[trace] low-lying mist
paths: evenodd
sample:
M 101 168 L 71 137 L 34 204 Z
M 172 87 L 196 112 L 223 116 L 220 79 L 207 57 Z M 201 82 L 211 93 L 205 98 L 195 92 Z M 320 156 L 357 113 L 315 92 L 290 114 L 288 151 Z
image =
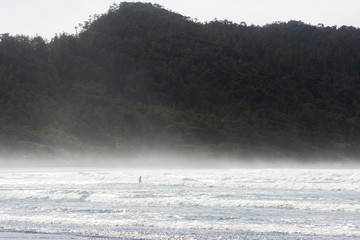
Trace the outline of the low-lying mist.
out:
M 169 150 L 154 150 L 140 150 L 136 152 L 98 152 L 94 151 L 78 152 L 67 152 L 65 151 L 51 154 L 43 152 L 39 153 L 27 151 L 2 151 L 0 154 L 0 160 L 1 168 L 96 168 L 119 169 L 220 169 L 243 168 L 323 168 L 327 169 L 346 168 L 360 168 L 360 162 L 356 159 L 340 159 L 328 158 L 320 156 L 309 156 L 306 158 L 291 158 L 260 155 L 252 155 L 236 156 L 229 154 L 200 151 L 194 152 L 185 152 Z

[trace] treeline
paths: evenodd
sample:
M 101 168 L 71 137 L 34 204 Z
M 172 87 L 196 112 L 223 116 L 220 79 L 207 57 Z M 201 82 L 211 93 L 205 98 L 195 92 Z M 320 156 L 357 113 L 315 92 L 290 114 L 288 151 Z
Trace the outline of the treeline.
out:
M 355 157 L 359 154 L 360 134 L 360 30 L 352 27 L 335 27 L 313 26 L 296 21 L 274 23 L 261 27 L 233 23 L 225 20 L 200 23 L 156 5 L 140 3 L 121 3 L 112 5 L 107 13 L 93 17 L 83 24 L 76 35 L 63 34 L 56 36 L 49 42 L 39 37 L 0 35 L 0 144 L 4 150 L 26 148 L 49 152 L 62 150 L 73 151 L 95 149 L 99 151 L 120 152 L 131 149 L 135 151 L 142 149 L 160 148 L 191 152 L 199 150 L 238 156 L 249 155 L 262 155 L 278 157 L 306 157 L 310 156 Z

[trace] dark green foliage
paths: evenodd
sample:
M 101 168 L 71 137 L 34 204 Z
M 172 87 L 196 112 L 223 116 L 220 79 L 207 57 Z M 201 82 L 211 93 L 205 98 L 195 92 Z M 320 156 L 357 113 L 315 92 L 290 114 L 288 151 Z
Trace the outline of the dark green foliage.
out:
M 54 149 L 85 149 L 96 146 L 99 150 L 120 151 L 124 149 L 144 147 L 153 148 L 167 148 L 184 151 L 204 150 L 235 155 L 254 154 L 287 157 L 305 157 L 309 154 L 324 154 L 336 157 L 357 157 L 360 142 L 360 30 L 352 27 L 334 27 L 312 26 L 296 21 L 270 24 L 263 27 L 241 25 L 226 21 L 215 21 L 208 23 L 197 23 L 179 14 L 168 11 L 158 5 L 138 3 L 122 3 L 113 5 L 106 14 L 88 19 L 77 36 L 63 34 L 46 43 L 41 37 L 10 36 L 4 33 L 0 37 L 0 144 L 6 147 L 34 143 Z

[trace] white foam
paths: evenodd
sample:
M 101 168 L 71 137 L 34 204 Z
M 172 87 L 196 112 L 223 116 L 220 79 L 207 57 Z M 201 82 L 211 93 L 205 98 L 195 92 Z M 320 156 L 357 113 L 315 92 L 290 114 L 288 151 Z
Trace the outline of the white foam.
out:
M 188 181 L 183 183 L 189 186 L 200 187 L 211 187 L 234 188 L 258 188 L 281 189 L 285 189 L 302 190 L 306 189 L 336 191 L 355 191 L 360 192 L 360 174 L 358 170 L 304 170 L 282 169 L 269 169 L 267 170 L 241 170 L 229 172 L 221 172 L 217 175 L 205 178 L 200 177 L 194 181 L 190 182 Z
M 185 206 L 183 205 L 192 206 L 215 207 L 251 207 L 268 208 L 291 209 L 307 210 L 312 211 L 349 212 L 353 212 L 355 213 L 360 212 L 360 204 L 330 203 L 320 203 L 316 201 L 313 202 L 307 201 L 267 200 L 229 199 L 224 199 L 204 197 L 196 197 L 192 196 L 186 197 L 165 197 L 157 198 L 153 197 L 137 198 L 125 198 L 117 196 L 113 194 L 93 194 L 86 198 L 86 200 L 92 202 L 98 202 L 117 203 L 130 206 L 147 206 L 151 205 L 158 206 Z
M 156 184 L 182 184 L 187 186 L 202 187 L 245 188 L 293 189 L 295 190 L 310 189 L 318 190 L 355 191 L 360 192 L 360 174 L 358 170 L 299 170 L 287 169 L 245 170 L 213 171 L 175 171 L 171 172 L 167 171 L 120 171 L 78 172 L 19 172 L 15 173 L 11 172 L 0 172 L 0 177 L 3 179 L 1 185 L 30 185 L 75 184 L 79 185 L 84 184 L 115 183 L 137 183 L 138 176 L 142 176 L 145 182 Z
M 67 225 L 75 226 L 112 227 L 122 228 L 137 227 L 164 229 L 188 229 L 222 231 L 256 232 L 269 233 L 273 232 L 291 234 L 313 235 L 336 236 L 347 236 L 360 237 L 360 231 L 356 230 L 348 231 L 353 226 L 324 226 L 316 227 L 299 224 L 289 224 L 283 225 L 268 223 L 270 224 L 248 224 L 244 223 L 234 224 L 229 224 L 225 221 L 211 222 L 193 220 L 191 221 L 183 221 L 179 220 L 175 221 L 150 221 L 131 219 L 114 219 L 94 218 L 87 216 L 80 217 L 74 214 L 66 217 L 58 217 L 45 215 L 31 216 L 15 216 L 4 214 L 0 215 L 0 221 L 24 222 L 40 224 Z M 123 237 L 123 232 L 119 231 L 105 231 L 101 229 L 91 231 L 93 235 L 105 237 Z M 56 231 L 49 229 L 47 230 L 43 229 L 43 231 L 55 233 L 68 232 L 76 233 L 77 232 L 86 233 L 86 231 L 72 230 L 61 230 Z M 15 228 L 3 226 L 3 229 L 13 230 Z M 26 231 L 26 229 L 16 228 L 19 231 Z M 149 239 L 148 233 L 146 238 Z
M 0 224 L 7 229 L 16 225 L 21 230 L 32 224 L 40 226 L 50 232 L 66 226 L 76 226 L 69 231 L 108 237 L 125 237 L 124 232 L 114 231 L 105 232 L 103 228 L 130 228 L 135 227 L 167 229 L 194 229 L 263 232 L 277 232 L 293 234 L 297 233 L 302 234 L 334 236 L 360 236 L 360 229 L 357 225 L 358 221 L 351 225 L 347 216 L 352 217 L 360 212 L 360 173 L 356 170 L 305 170 L 267 169 L 249 170 L 241 169 L 239 170 L 217 171 L 111 171 L 107 170 L 93 171 L 38 171 L 0 172 L 0 201 L 4 204 L 0 210 Z M 286 224 L 286 219 L 278 220 L 266 215 L 261 217 L 272 220 L 266 223 L 247 219 L 247 216 L 237 216 L 236 210 L 247 209 L 256 212 L 262 208 L 281 214 L 288 211 L 296 214 L 299 219 L 309 213 L 322 215 L 325 220 L 320 224 L 311 218 L 308 222 Z M 208 214 L 210 218 L 194 219 L 185 214 L 184 208 L 196 215 Z M 220 215 L 223 209 L 234 209 L 234 216 Z M 157 213 L 161 209 L 177 211 L 178 217 L 173 212 Z M 128 238 L 144 238 L 144 236 L 135 234 Z M 138 176 L 142 176 L 143 184 L 137 184 Z M 339 220 L 326 219 L 327 216 L 337 216 Z M 134 212 L 139 207 L 143 213 Z M 59 226 L 53 228 L 49 225 Z M 29 210 L 29 206 L 35 209 Z
M 86 198 L 90 195 L 87 191 L 77 190 L 54 190 L 56 191 L 48 190 L 3 190 L 1 191 L 0 192 L 0 199 L 50 199 L 54 200 L 69 199 L 73 199 L 73 200 Z

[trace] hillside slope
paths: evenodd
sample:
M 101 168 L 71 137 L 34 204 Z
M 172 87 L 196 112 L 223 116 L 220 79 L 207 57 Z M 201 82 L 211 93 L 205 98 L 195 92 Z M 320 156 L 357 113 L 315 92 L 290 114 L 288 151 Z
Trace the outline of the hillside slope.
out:
M 304 158 L 323 156 L 337 158 L 358 157 L 360 145 L 360 30 L 352 27 L 317 27 L 294 21 L 270 24 L 263 27 L 241 25 L 226 21 L 200 23 L 156 5 L 140 3 L 122 3 L 111 7 L 107 13 L 92 18 L 85 22 L 80 33 L 76 36 L 64 34 L 57 36 L 48 43 L 40 37 L 12 36 L 1 34 L 0 42 L 0 144 L 5 152 L 22 149 L 53 155 L 61 151 L 73 152 L 94 150 L 102 152 L 119 152 L 158 148 L 189 152 L 200 151 L 237 156 L 251 155 Z

